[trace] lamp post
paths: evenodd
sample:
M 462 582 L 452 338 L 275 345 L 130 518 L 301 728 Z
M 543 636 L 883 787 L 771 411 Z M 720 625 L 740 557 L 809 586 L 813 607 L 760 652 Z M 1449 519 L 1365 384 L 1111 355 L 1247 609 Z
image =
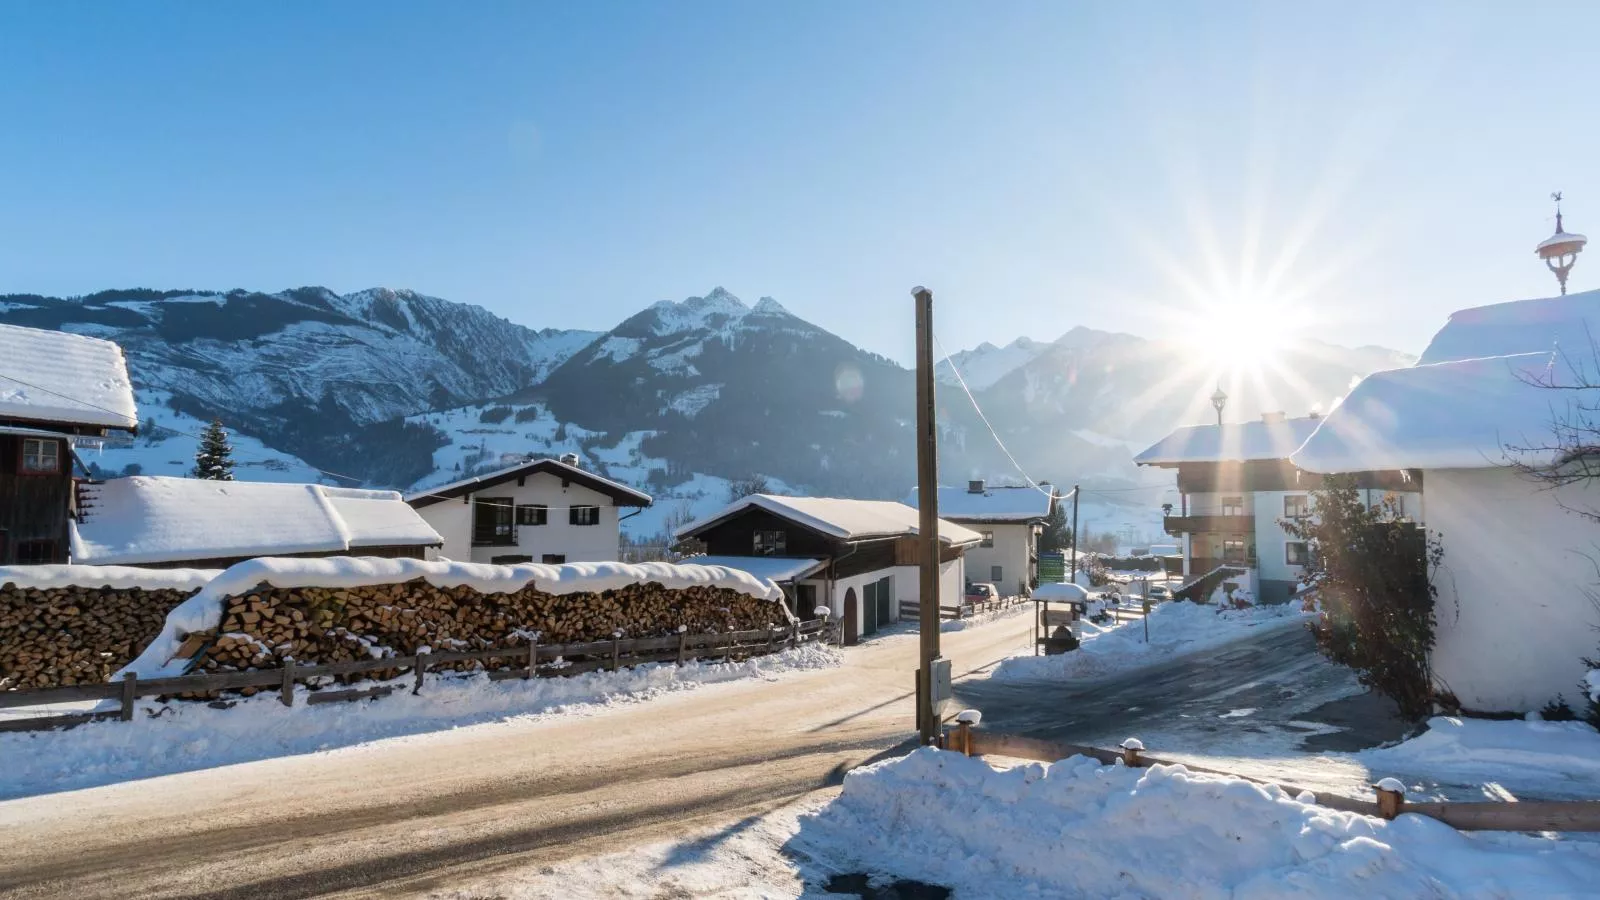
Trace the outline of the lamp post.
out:
M 1210 398 L 1211 403 L 1217 414 L 1217 423 L 1219 427 L 1222 425 L 1222 414 L 1228 398 L 1221 388 L 1219 383 L 1216 390 Z
M 1583 234 L 1566 233 L 1563 228 L 1560 204 L 1562 197 L 1561 192 L 1555 192 L 1550 195 L 1556 205 L 1556 229 L 1554 234 L 1536 246 L 1536 253 L 1558 279 L 1561 294 L 1565 296 L 1568 275 L 1575 262 L 1577 256 L 1582 250 L 1587 240 Z

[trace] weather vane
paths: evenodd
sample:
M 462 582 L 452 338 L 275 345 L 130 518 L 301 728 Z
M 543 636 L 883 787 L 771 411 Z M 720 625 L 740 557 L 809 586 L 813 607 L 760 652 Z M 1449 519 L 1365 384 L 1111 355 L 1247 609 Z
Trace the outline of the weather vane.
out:
M 1550 196 L 1556 205 L 1556 227 L 1554 235 L 1541 242 L 1536 248 L 1536 254 L 1545 261 L 1548 268 L 1558 279 L 1561 294 L 1565 296 L 1568 275 L 1574 264 L 1577 256 L 1588 241 L 1584 235 L 1564 232 L 1560 204 L 1563 198 L 1561 191 L 1554 191 Z

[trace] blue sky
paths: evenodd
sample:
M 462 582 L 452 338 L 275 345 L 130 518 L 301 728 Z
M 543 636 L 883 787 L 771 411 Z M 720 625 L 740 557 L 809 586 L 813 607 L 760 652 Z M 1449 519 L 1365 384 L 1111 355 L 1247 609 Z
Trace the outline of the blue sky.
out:
M 1585 75 L 1600 28 L 1600 5 L 1544 3 L 1536 16 L 1509 4 L 947 3 L 842 2 L 524 3 L 47 4 L 0 1 L 0 291 L 72 294 L 123 286 L 274 289 L 316 283 L 344 291 L 385 284 L 475 303 L 527 325 L 606 328 L 655 299 L 680 299 L 721 284 L 751 302 L 764 295 L 872 350 L 910 358 L 910 286 L 936 289 L 939 333 L 950 348 L 1026 335 L 1050 339 L 1078 324 L 1145 334 L 1184 334 L 1222 308 L 1276 318 L 1332 342 L 1419 349 L 1453 308 L 1554 292 L 1532 249 L 1553 227 L 1548 191 L 1564 189 L 1570 228 L 1600 233 L 1594 79 Z M 1579 262 L 1573 288 L 1600 286 L 1600 258 Z

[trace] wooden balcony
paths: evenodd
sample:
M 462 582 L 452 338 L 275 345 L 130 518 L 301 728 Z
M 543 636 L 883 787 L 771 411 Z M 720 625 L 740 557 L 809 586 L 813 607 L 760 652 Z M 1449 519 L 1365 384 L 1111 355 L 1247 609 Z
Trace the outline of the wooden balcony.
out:
M 1256 518 L 1252 515 L 1192 515 L 1188 516 L 1164 516 L 1164 530 L 1171 536 L 1181 536 L 1187 533 L 1209 533 L 1250 534 L 1254 532 Z

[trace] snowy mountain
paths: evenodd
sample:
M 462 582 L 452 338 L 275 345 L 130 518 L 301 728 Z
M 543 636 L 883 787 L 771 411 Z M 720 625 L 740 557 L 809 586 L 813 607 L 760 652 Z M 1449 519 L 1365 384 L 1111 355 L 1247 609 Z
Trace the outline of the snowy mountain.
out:
M 977 391 L 989 387 L 1001 378 L 1032 360 L 1047 349 L 1049 345 L 1026 337 L 1020 337 L 1002 348 L 986 341 L 971 349 L 952 353 L 947 360 L 941 360 L 936 367 L 936 376 L 940 382 L 954 384 L 958 382 L 957 372 L 970 390 Z

